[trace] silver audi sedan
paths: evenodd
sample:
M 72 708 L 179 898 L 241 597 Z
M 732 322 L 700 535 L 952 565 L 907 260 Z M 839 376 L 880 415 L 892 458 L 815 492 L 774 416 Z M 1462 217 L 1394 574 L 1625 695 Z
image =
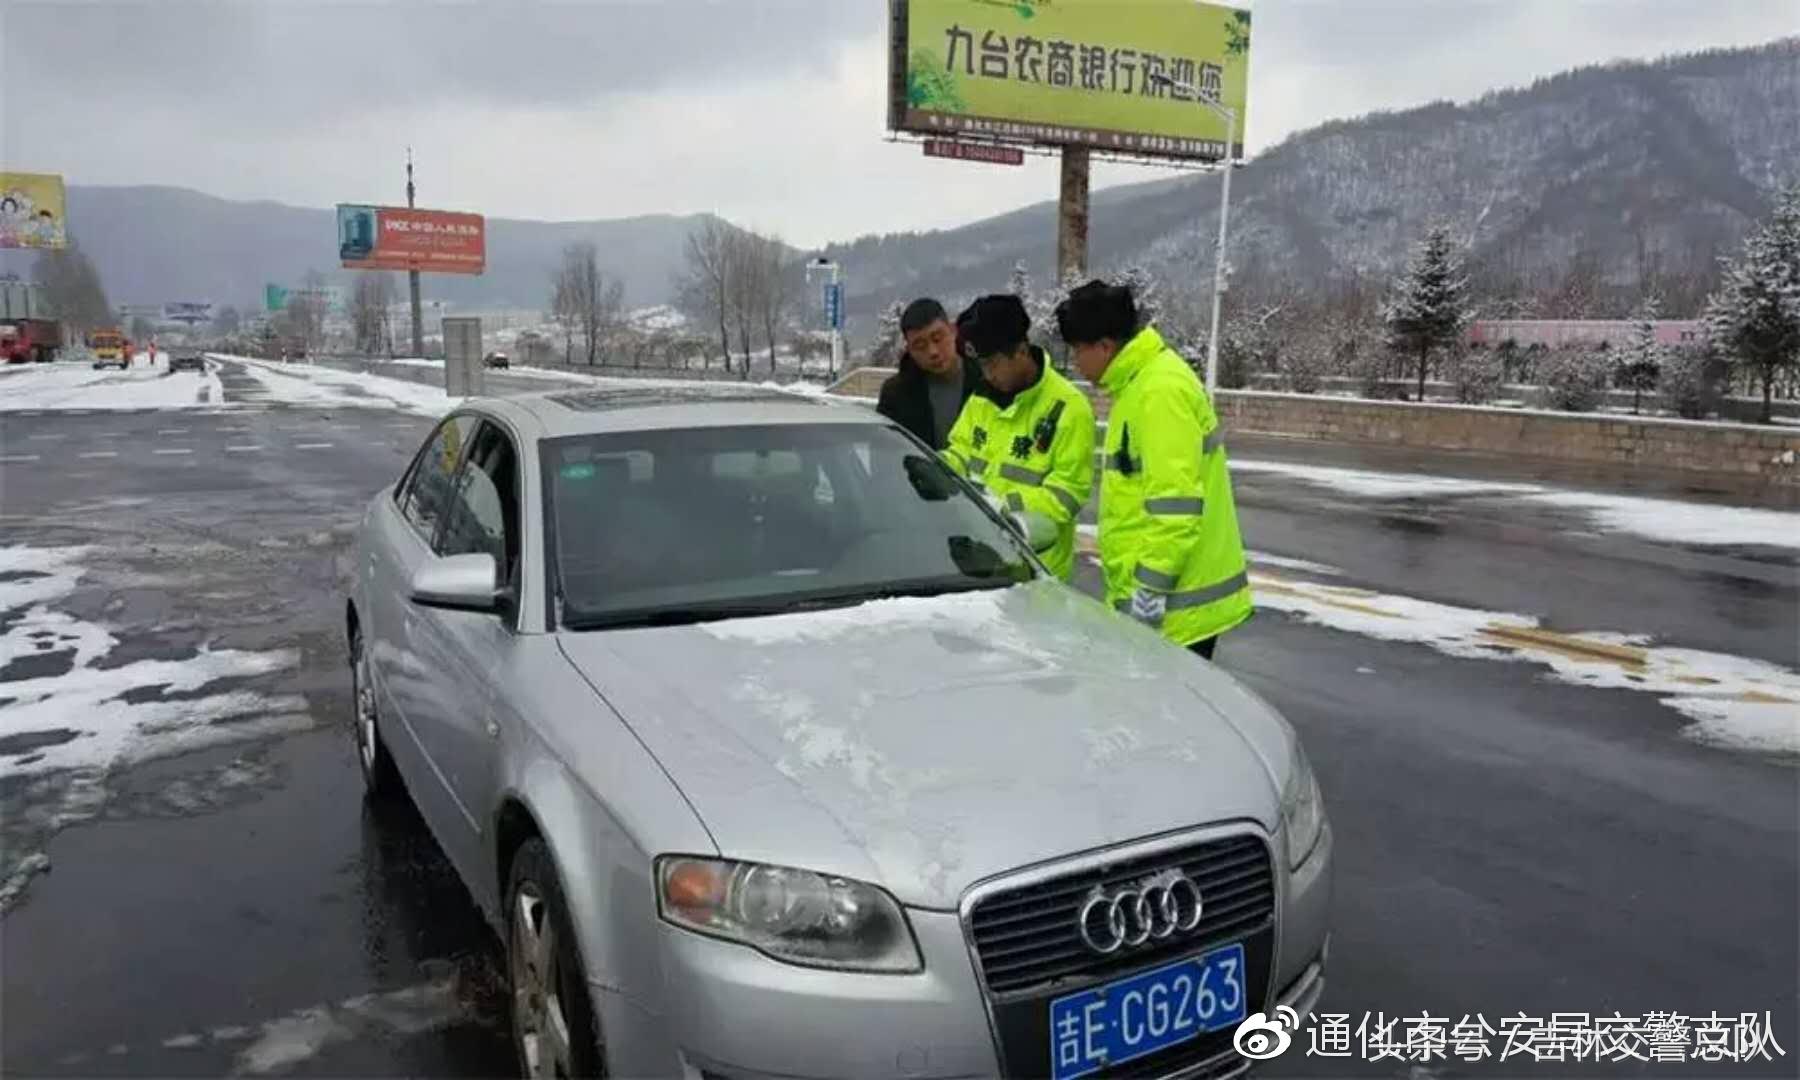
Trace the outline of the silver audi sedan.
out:
M 1305 1015 L 1323 989 L 1332 840 L 1314 777 L 1290 724 L 1237 680 L 1045 574 L 1034 553 L 1045 523 L 1002 516 L 903 431 L 862 407 L 755 388 L 579 390 L 469 403 L 441 422 L 398 481 L 372 500 L 361 527 L 347 621 L 360 760 L 373 798 L 409 795 L 506 946 L 515 1042 L 526 1074 L 715 1078 L 1228 1076 L 1252 1064 L 1233 1043 L 1246 1017 Z

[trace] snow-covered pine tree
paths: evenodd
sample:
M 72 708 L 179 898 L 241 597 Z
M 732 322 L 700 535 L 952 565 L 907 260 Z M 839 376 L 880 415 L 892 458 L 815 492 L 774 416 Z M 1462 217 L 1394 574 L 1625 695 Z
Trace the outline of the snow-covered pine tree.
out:
M 1645 297 L 1636 314 L 1632 337 L 1618 356 L 1614 379 L 1614 386 L 1633 390 L 1633 414 L 1639 413 L 1642 394 L 1656 389 L 1667 351 L 1657 342 L 1655 322 L 1660 318 L 1660 300 L 1653 294 Z
M 876 335 L 870 349 L 871 361 L 880 366 L 897 366 L 905 349 L 905 343 L 901 328 L 901 321 L 905 306 L 904 302 L 896 300 L 885 309 L 880 316 Z
M 1067 345 L 1060 339 L 1055 314 L 1057 308 L 1075 288 L 1084 283 L 1083 275 L 1071 271 L 1051 288 L 1042 291 L 1026 305 L 1032 322 L 1032 341 L 1047 351 L 1056 367 L 1067 371 L 1069 360 Z
M 1472 316 L 1468 303 L 1469 281 L 1463 272 L 1462 259 L 1446 225 L 1433 224 L 1416 248 L 1407 271 L 1395 282 L 1394 293 L 1381 307 L 1389 346 L 1400 354 L 1418 358 L 1418 400 L 1423 401 L 1432 352 L 1450 346 L 1459 339 Z
M 1781 195 L 1771 219 L 1751 232 L 1737 258 L 1725 260 L 1721 286 L 1709 299 L 1704 317 L 1710 337 L 1727 354 L 1748 367 L 1763 385 L 1762 423 L 1771 423 L 1773 387 L 1779 373 L 1800 365 L 1800 183 Z
M 1127 266 L 1117 279 L 1119 284 L 1123 284 L 1131 289 L 1139 317 L 1140 327 L 1156 322 L 1161 311 L 1161 300 L 1159 284 L 1154 274 L 1140 263 L 1132 263 Z
M 1026 305 L 1029 311 L 1032 299 L 1031 275 L 1024 261 L 1020 260 L 1016 262 L 1011 274 L 1009 282 L 1009 291 L 1020 298 Z

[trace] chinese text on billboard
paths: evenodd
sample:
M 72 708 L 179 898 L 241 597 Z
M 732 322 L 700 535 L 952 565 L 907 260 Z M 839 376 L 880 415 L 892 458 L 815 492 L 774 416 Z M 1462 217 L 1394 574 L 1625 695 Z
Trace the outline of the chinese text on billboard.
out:
M 485 269 L 485 222 L 481 215 L 409 208 L 341 204 L 337 207 L 340 260 L 345 269 L 416 270 L 425 272 L 479 274 Z
M 1249 11 L 1188 0 L 1017 0 L 1005 4 L 984 0 L 900 0 L 901 17 L 894 24 L 891 126 L 936 137 L 966 133 L 1003 140 L 1082 145 L 1128 154 L 1205 159 L 1223 158 L 1230 140 L 1233 156 L 1241 156 L 1251 24 Z M 1216 105 L 1235 112 L 1235 133 Z

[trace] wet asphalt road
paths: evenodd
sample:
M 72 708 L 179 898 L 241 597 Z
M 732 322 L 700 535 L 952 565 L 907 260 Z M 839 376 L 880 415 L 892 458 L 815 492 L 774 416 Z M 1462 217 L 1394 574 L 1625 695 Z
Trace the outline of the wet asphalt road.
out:
M 86 576 L 63 606 L 113 628 L 116 659 L 190 655 L 197 647 L 299 650 L 295 667 L 247 683 L 305 700 L 305 727 L 118 770 L 90 791 L 54 776 L 0 781 L 0 833 L 9 857 L 41 849 L 51 862 L 0 922 L 0 1067 L 7 1075 L 498 1075 L 511 1068 L 497 947 L 414 815 L 364 809 L 349 737 L 341 600 L 347 545 L 363 503 L 397 474 L 430 422 L 390 411 L 267 408 L 225 412 L 4 417 L 0 457 L 38 456 L 38 462 L 0 462 L 0 528 L 8 545 L 95 545 Z M 1432 1065 L 1430 1075 L 1794 1075 L 1800 1039 L 1796 1000 L 1800 774 L 1791 763 L 1682 739 L 1683 718 L 1640 693 L 1562 686 L 1531 665 L 1459 658 L 1263 614 L 1227 638 L 1218 659 L 1281 708 L 1302 732 L 1325 791 L 1339 847 L 1328 1011 L 1412 1016 L 1551 1012 L 1771 1012 L 1787 1058 L 1757 1066 Z M 1648 633 L 1671 643 L 1795 666 L 1800 648 L 1800 591 L 1792 551 L 1687 547 L 1604 532 L 1564 512 L 1466 496 L 1362 499 L 1276 476 L 1245 474 L 1237 480 L 1247 541 L 1255 550 L 1337 566 L 1348 584 L 1450 604 L 1540 615 L 1551 628 Z M 1505 473 L 1490 464 L 1240 440 L 1233 454 L 1469 475 Z M 1410 1064 L 1310 1060 L 1291 1052 L 1270 1074 L 1409 1076 Z M 489 389 L 544 389 L 547 383 L 515 377 Z M 227 368 L 228 402 L 253 385 Z M 0 702 L 19 672 L 0 666 Z M 115 458 L 80 458 L 108 447 L 134 449 Z

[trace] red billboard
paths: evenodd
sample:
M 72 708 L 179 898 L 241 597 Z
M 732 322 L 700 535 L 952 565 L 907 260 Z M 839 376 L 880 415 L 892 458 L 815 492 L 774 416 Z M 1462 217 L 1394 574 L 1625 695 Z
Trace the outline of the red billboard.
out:
M 481 274 L 485 268 L 485 220 L 478 214 L 396 207 L 341 204 L 337 208 L 341 264 L 346 269 L 390 270 L 413 270 L 438 273 Z

